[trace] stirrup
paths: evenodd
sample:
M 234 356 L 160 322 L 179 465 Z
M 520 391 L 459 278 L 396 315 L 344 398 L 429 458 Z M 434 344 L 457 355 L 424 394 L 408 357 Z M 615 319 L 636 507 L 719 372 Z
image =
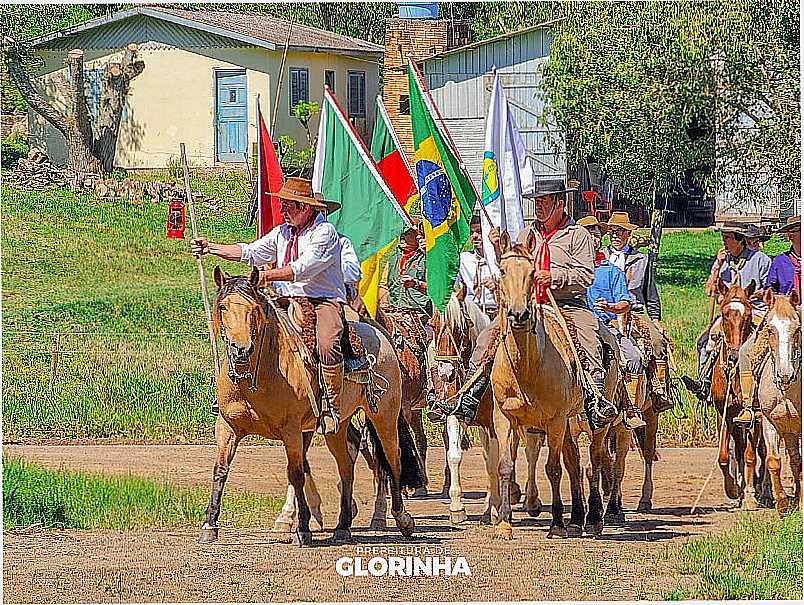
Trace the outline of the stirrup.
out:
M 646 423 L 642 417 L 638 414 L 634 414 L 633 416 L 626 415 L 623 424 L 628 430 L 634 430 L 646 426 Z
M 756 415 L 752 408 L 747 407 L 743 407 L 740 413 L 734 418 L 734 422 L 736 423 L 748 425 L 752 424 L 756 418 Z

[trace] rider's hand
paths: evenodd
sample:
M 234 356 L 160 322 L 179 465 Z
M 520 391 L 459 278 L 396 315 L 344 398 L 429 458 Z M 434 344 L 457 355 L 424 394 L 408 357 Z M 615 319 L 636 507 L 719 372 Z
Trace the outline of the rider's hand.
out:
M 191 251 L 195 256 L 199 256 L 210 253 L 210 246 L 208 241 L 204 238 L 199 238 L 191 240 Z
M 490 243 L 495 247 L 499 246 L 501 235 L 499 227 L 492 227 L 490 230 L 488 235 Z
M 726 249 L 725 248 L 721 248 L 718 252 L 716 258 L 718 264 L 722 264 L 726 259 L 727 255 L 728 254 Z
M 497 283 L 494 279 L 490 277 L 486 277 L 481 281 L 482 285 L 492 293 L 496 291 L 497 287 Z
M 272 281 L 267 278 L 267 272 L 271 269 L 271 265 L 263 265 L 258 268 L 259 272 L 259 278 L 258 287 L 263 288 L 267 287 L 272 285 Z
M 549 270 L 539 270 L 536 275 L 535 279 L 537 283 L 539 283 L 545 287 L 549 288 L 552 283 L 552 278 L 551 274 Z

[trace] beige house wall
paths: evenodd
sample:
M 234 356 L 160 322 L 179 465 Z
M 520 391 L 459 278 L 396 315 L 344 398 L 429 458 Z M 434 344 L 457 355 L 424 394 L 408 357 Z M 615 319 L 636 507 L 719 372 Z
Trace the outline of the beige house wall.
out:
M 261 109 L 269 129 L 282 53 L 256 47 L 184 49 L 148 43 L 141 45 L 139 54 L 147 67 L 132 83 L 128 99 L 127 118 L 121 125 L 115 164 L 124 168 L 162 168 L 179 155 L 179 142 L 185 142 L 190 163 L 196 166 L 215 166 L 215 73 L 221 70 L 245 69 L 247 81 L 249 152 L 256 138 L 256 98 L 259 93 Z M 374 99 L 378 92 L 378 66 L 376 62 L 332 54 L 290 52 L 287 56 L 276 123 L 276 136 L 288 135 L 294 138 L 300 147 L 308 145 L 306 132 L 296 119 L 289 114 L 288 72 L 291 67 L 306 67 L 309 71 L 310 100 L 320 103 L 323 95 L 324 71 L 332 68 L 336 73 L 336 95 L 343 108 L 347 109 L 348 70 L 366 71 L 366 123 L 356 125 L 366 133 L 373 127 Z M 45 62 L 36 83 L 41 92 L 63 111 L 65 107 L 64 91 L 67 80 L 64 50 L 42 50 L 38 54 Z M 31 144 L 45 151 L 55 163 L 66 163 L 66 142 L 63 136 L 32 109 L 29 114 Z M 120 57 L 121 52 L 111 49 L 86 51 L 85 64 L 88 69 L 104 66 L 112 57 Z M 311 121 L 313 137 L 317 133 L 318 117 Z

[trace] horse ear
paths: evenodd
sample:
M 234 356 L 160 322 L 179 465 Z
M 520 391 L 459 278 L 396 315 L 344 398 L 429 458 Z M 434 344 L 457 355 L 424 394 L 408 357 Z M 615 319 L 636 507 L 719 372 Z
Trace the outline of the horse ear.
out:
M 745 292 L 746 296 L 750 298 L 754 293 L 756 290 L 757 285 L 756 284 L 755 280 L 752 279 L 746 288 L 745 287 Z
M 798 292 L 794 289 L 792 289 L 789 296 L 790 303 L 793 307 L 797 307 L 799 306 L 801 301 Z
M 214 281 L 218 289 L 220 289 L 224 283 L 225 279 L 221 270 L 219 266 L 216 265 L 213 272 L 214 276 Z
M 249 281 L 252 286 L 256 288 L 259 284 L 260 280 L 260 272 L 257 267 L 253 267 L 251 272 L 249 276 Z
M 505 254 L 511 250 L 512 244 L 510 236 L 508 232 L 504 231 L 500 237 L 500 248 L 502 253 Z
M 537 246 L 537 241 L 535 232 L 529 228 L 526 240 L 526 246 L 531 254 L 535 253 Z
M 774 300 L 774 294 L 773 290 L 769 286 L 765 291 L 763 298 L 763 301 L 769 309 L 773 304 Z

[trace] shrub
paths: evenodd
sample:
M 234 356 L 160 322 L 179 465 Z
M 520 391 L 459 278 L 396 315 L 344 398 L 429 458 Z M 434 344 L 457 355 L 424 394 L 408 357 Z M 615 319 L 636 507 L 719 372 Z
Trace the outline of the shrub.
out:
M 29 150 L 28 142 L 18 133 L 13 133 L 2 141 L 2 168 L 11 169 L 15 168 L 19 159 L 27 157 Z

